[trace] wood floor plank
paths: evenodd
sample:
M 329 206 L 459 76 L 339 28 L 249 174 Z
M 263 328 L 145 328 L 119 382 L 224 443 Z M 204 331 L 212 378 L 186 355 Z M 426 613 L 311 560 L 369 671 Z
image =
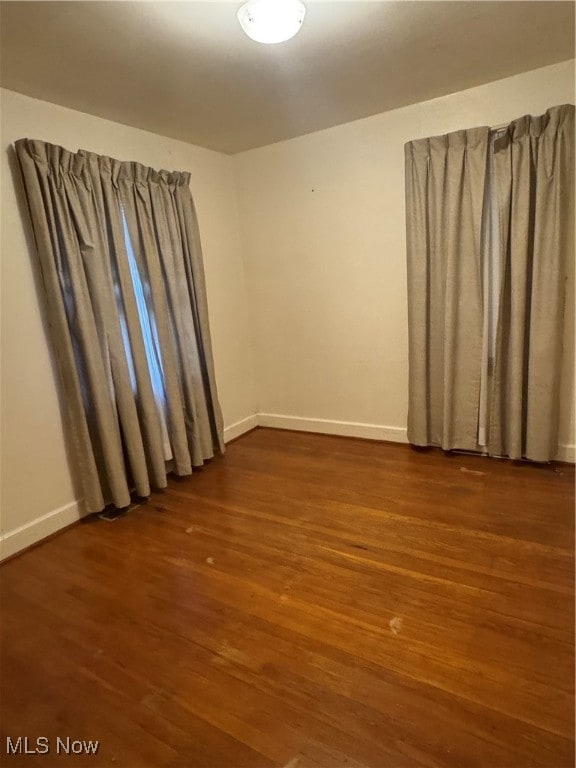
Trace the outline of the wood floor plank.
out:
M 95 765 L 219 768 L 374 768 L 391 767 L 566 768 L 574 763 L 574 467 L 538 466 L 332 437 L 258 429 L 228 447 L 227 455 L 186 479 L 170 479 L 169 487 L 111 523 L 94 517 L 10 561 L 1 568 L 0 747 L 6 765 Z M 99 739 L 97 755 L 5 756 L 6 736 Z

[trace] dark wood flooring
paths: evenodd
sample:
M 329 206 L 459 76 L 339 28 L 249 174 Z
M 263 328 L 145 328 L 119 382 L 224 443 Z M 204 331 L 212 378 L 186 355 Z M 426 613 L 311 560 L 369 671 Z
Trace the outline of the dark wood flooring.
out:
M 566 465 L 542 467 L 348 439 L 259 429 L 229 446 L 227 454 L 186 480 L 171 480 L 169 488 L 114 522 L 91 518 L 5 564 L 1 570 L 1 763 L 7 765 L 70 765 L 152 768 L 400 768 L 422 766 L 571 768 L 574 763 L 574 559 L 574 469 Z M 6 736 L 54 739 L 48 755 L 6 756 Z M 57 737 L 100 741 L 97 756 L 55 754 Z

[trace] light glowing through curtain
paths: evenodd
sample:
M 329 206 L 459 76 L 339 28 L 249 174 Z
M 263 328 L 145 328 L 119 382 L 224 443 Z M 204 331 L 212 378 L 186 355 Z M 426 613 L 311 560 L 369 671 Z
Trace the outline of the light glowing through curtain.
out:
M 165 459 L 172 459 L 172 452 L 167 425 L 167 403 L 163 369 L 157 328 L 154 316 L 152 301 L 148 283 L 140 274 L 128 228 L 124 211 L 122 210 L 123 229 L 129 266 L 145 348 L 152 388 L 157 405 L 161 424 Z M 128 360 L 132 385 L 136 393 L 137 387 L 126 321 L 122 306 L 119 306 L 123 338 Z

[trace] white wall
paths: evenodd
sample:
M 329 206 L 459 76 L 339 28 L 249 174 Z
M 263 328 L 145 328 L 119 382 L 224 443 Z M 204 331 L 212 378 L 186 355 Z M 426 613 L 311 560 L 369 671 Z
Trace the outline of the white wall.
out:
M 526 113 L 539 114 L 551 106 L 574 101 L 574 62 L 566 62 L 235 156 L 244 253 L 250 290 L 260 420 L 264 424 L 405 440 L 408 380 L 404 194 L 404 142 L 474 126 L 503 124 Z M 573 292 L 567 308 L 566 362 L 563 380 L 561 443 L 574 444 Z M 560 455 L 573 459 L 573 448 Z
M 75 492 L 68 466 L 56 385 L 56 371 L 52 364 L 36 287 L 27 221 L 19 208 L 8 149 L 16 139 L 27 137 L 45 140 L 73 150 L 82 148 L 126 160 L 137 160 L 151 167 L 191 171 L 191 189 L 196 204 L 202 240 L 217 383 L 226 427 L 253 417 L 256 407 L 252 360 L 249 337 L 244 272 L 242 263 L 232 161 L 230 157 L 30 98 L 1 89 L 1 217 L 2 227 L 1 360 L 2 382 L 1 419 L 1 511 L 2 553 L 3 557 L 78 518 Z M 235 434 L 234 426 L 226 436 Z

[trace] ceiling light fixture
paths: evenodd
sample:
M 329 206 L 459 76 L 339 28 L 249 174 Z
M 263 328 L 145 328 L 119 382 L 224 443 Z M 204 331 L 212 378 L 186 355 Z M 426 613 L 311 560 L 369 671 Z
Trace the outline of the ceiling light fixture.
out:
M 248 0 L 238 11 L 238 19 L 243 30 L 252 40 L 260 43 L 271 44 L 283 42 L 295 36 L 300 29 L 306 12 L 306 8 L 301 0 Z

